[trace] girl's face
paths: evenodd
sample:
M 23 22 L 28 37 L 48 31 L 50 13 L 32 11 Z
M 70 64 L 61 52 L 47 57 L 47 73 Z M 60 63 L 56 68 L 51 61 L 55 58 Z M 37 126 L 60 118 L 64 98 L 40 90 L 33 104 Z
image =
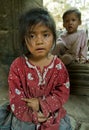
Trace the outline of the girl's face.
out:
M 29 31 L 28 29 L 28 32 L 26 36 L 25 37 L 26 44 L 28 49 L 34 58 L 40 58 L 47 57 L 49 52 L 50 52 L 51 49 L 53 45 L 53 38 L 54 40 L 53 36 L 52 31 L 46 26 L 41 23 L 37 24 L 36 26 L 32 27 L 33 28 Z
M 67 14 L 64 19 L 63 25 L 66 29 L 69 34 L 76 32 L 78 27 L 81 23 L 81 22 L 78 17 L 76 13 L 72 12 L 74 13 Z

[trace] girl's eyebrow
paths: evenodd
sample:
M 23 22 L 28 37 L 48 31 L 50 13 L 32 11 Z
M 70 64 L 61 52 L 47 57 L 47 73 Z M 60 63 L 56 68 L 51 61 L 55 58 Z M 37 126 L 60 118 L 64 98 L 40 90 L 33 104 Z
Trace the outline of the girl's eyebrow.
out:
M 44 30 L 40 32 L 44 33 L 48 33 L 52 31 L 49 30 Z M 38 31 L 30 31 L 27 33 L 34 33 L 34 34 Z
M 45 30 L 41 32 L 46 33 L 52 32 L 48 30 Z

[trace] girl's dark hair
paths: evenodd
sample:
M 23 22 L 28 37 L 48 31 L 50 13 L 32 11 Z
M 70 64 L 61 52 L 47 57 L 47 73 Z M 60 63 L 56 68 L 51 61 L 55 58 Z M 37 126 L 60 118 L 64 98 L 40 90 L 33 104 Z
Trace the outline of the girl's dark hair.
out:
M 19 26 L 20 36 L 20 40 L 22 44 L 23 48 L 27 45 L 23 44 L 25 43 L 25 39 L 24 38 L 28 30 L 29 28 L 29 30 L 33 28 L 31 27 L 35 27 L 38 23 L 41 23 L 45 25 L 52 31 L 54 39 L 54 43 L 56 43 L 56 26 L 55 22 L 53 18 L 47 10 L 48 9 L 41 8 L 37 7 L 39 8 L 34 8 L 28 11 L 21 16 L 19 22 Z
M 62 17 L 63 21 L 64 21 L 66 16 L 72 13 L 75 13 L 79 19 L 80 22 L 81 20 L 81 12 L 76 8 L 71 8 L 66 11 L 64 13 Z

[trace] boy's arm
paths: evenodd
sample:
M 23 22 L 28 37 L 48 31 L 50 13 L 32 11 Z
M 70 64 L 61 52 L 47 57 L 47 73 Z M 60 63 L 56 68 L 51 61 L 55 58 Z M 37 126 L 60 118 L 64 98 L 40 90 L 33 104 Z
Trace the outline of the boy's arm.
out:
M 80 51 L 81 57 L 80 58 L 80 62 L 85 61 L 87 60 L 87 56 L 88 46 L 88 38 L 85 32 L 83 32 L 83 36 L 81 37 L 83 37 L 82 42 L 81 51 L 80 49 L 81 53 Z

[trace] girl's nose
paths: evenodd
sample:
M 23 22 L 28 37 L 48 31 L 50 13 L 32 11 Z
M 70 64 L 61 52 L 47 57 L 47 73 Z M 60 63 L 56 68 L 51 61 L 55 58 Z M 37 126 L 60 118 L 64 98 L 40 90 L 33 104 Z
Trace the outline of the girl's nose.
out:
M 38 44 L 42 44 L 43 43 L 43 39 L 42 36 L 38 35 L 40 36 L 37 36 L 36 44 L 37 43 Z

